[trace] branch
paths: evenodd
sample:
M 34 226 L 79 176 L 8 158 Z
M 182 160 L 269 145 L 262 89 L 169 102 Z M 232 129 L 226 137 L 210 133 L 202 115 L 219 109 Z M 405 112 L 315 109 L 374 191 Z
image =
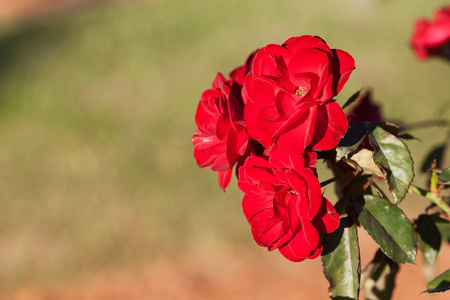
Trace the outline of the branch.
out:
M 450 209 L 448 205 L 442 199 L 442 198 L 437 196 L 431 192 L 420 188 L 413 185 L 411 185 L 410 188 L 412 191 L 422 196 L 427 198 L 437 205 L 440 208 L 449 216 L 450 216 Z

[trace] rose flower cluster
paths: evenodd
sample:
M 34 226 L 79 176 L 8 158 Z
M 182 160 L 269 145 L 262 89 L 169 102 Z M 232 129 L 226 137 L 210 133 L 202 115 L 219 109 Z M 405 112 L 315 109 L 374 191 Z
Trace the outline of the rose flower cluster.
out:
M 418 59 L 424 60 L 430 56 L 440 56 L 450 60 L 450 6 L 438 9 L 434 12 L 434 20 L 431 22 L 424 18 L 418 19 L 415 23 L 415 29 L 412 35 L 411 41 L 411 45 Z
M 242 203 L 244 213 L 251 226 L 253 236 L 257 244 L 271 250 L 278 249 L 287 259 L 296 262 L 314 258 L 321 254 L 322 248 L 320 233 L 331 233 L 339 227 L 339 216 L 331 203 L 323 196 L 316 169 L 317 150 L 329 150 L 335 147 L 347 131 L 348 124 L 346 115 L 333 98 L 338 94 L 355 68 L 354 59 L 344 51 L 330 48 L 320 37 L 304 36 L 290 38 L 281 45 L 270 44 L 252 53 L 244 65 L 231 72 L 228 79 L 218 72 L 211 88 L 202 93 L 195 117 L 198 128 L 192 138 L 194 146 L 194 155 L 200 167 L 209 167 L 218 173 L 219 184 L 223 190 L 229 185 L 235 165 L 239 188 L 245 193 Z

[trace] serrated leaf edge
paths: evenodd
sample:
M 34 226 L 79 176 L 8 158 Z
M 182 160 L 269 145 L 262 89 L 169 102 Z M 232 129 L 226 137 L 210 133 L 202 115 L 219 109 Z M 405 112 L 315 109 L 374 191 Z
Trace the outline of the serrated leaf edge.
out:
M 384 250 L 380 245 L 369 231 L 365 228 L 364 228 L 368 234 L 372 237 L 372 239 L 386 256 L 387 256 L 394 261 L 398 263 L 406 263 L 406 262 L 410 263 L 417 264 L 415 257 L 416 257 L 417 253 L 417 249 L 414 249 L 413 252 L 414 260 L 412 261 L 407 261 L 409 260 L 404 261 L 400 261 L 396 259 L 384 251 Z M 411 224 L 411 232 L 413 237 L 415 236 L 414 234 L 414 230 Z M 406 216 L 401 209 L 397 206 L 396 207 L 402 211 L 403 215 L 403 216 L 407 217 Z M 406 257 L 409 258 L 409 254 L 405 252 Z M 384 200 L 390 203 L 388 200 L 378 197 L 379 198 Z M 383 230 L 387 233 L 387 232 L 383 226 Z M 396 242 L 395 245 L 396 245 L 401 248 Z M 374 217 L 375 220 L 380 221 Z M 373 216 L 372 214 L 369 215 Z M 363 206 L 362 206 L 363 208 L 365 207 Z M 404 253 L 403 249 L 402 250 Z
M 399 142 L 403 146 L 405 147 L 409 155 L 411 162 L 412 177 L 410 181 L 406 182 L 407 186 L 405 190 L 404 195 L 401 197 L 396 193 L 389 183 L 389 181 L 387 177 L 386 178 L 387 173 L 385 169 L 381 165 L 376 162 L 376 156 L 380 151 L 380 147 L 376 148 L 374 152 L 373 159 L 376 165 L 378 165 L 385 176 L 385 179 L 388 185 L 389 190 L 393 195 L 395 199 L 395 203 L 398 204 L 405 198 L 411 185 L 413 181 L 415 176 L 414 167 L 414 161 L 411 155 L 411 153 L 409 149 L 405 143 L 398 137 L 388 132 L 382 128 L 378 127 L 379 128 L 391 136 L 395 138 L 395 140 Z M 378 141 L 373 136 L 373 132 L 370 133 L 370 134 L 379 146 Z M 388 164 L 391 165 L 389 162 L 388 160 Z

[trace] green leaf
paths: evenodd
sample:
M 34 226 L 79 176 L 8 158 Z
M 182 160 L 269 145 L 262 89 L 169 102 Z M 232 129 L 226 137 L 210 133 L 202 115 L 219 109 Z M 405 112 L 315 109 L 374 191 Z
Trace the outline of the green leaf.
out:
M 384 122 L 377 122 L 371 123 L 371 125 L 380 127 L 384 130 L 395 136 L 398 136 L 399 130 L 400 129 L 398 125 L 394 123 L 386 121 L 382 121 Z
M 437 215 L 433 215 L 429 217 L 433 220 L 434 223 L 437 227 L 439 231 L 443 241 L 449 242 L 450 244 L 450 223 L 448 220 L 441 217 Z
M 416 228 L 419 238 L 419 244 L 424 256 L 425 260 L 430 264 L 434 263 L 436 258 L 439 253 L 440 248 L 441 244 L 441 236 L 439 230 L 429 215 L 425 214 L 421 214 L 418 219 L 416 223 L 417 224 Z
M 376 127 L 369 135 L 370 142 L 375 149 L 375 152 L 373 158 L 375 163 L 384 171 L 389 188 L 394 196 L 396 204 L 400 203 L 405 197 L 408 191 L 410 185 L 414 177 L 413 162 L 409 150 L 402 140 L 386 131 L 380 127 Z
M 365 195 L 361 198 L 365 201 L 359 201 L 354 203 L 354 207 L 360 222 L 385 254 L 396 262 L 403 263 L 407 262 L 411 263 L 415 263 L 416 249 L 412 225 L 401 209 L 391 203 L 387 200 L 374 195 Z
M 428 283 L 426 292 L 429 293 L 442 292 L 446 291 L 450 289 L 450 270 L 448 270 L 436 277 L 435 279 Z
M 344 157 L 346 157 L 351 153 L 357 149 L 362 142 L 365 137 L 369 132 L 368 126 L 364 123 L 359 123 L 347 129 L 347 132 L 336 148 L 336 161 L 338 161 Z
M 345 108 L 357 100 L 362 90 L 361 88 L 360 90 L 353 94 L 342 107 L 343 110 Z
M 365 290 L 365 298 L 368 299 L 378 300 L 391 299 L 392 294 L 395 284 L 395 278 L 399 270 L 399 265 L 394 261 L 389 258 L 380 250 L 378 250 L 373 260 L 366 268 L 362 273 L 361 278 L 362 286 Z
M 438 183 L 443 184 L 449 184 L 450 182 L 450 168 L 446 168 L 448 169 L 444 169 L 438 176 Z
M 329 289 L 329 294 L 332 299 L 358 299 L 359 294 L 360 272 L 360 257 L 358 239 L 356 226 L 350 222 L 350 218 L 342 218 L 339 229 L 330 234 L 326 234 L 324 240 L 323 245 L 322 258 L 323 270 L 326 278 L 330 284 Z

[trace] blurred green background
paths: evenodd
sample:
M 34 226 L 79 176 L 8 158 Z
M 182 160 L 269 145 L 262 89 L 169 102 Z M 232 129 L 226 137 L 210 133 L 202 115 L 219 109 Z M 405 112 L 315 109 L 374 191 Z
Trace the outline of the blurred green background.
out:
M 193 157 L 191 138 L 196 129 L 194 117 L 200 94 L 207 89 L 218 71 L 226 74 L 243 63 L 249 53 L 269 43 L 281 43 L 290 37 L 304 34 L 319 35 L 333 48 L 344 49 L 355 58 L 357 68 L 337 99 L 340 104 L 362 87 L 370 87 L 388 119 L 401 119 L 407 123 L 437 117 L 449 103 L 450 64 L 437 58 L 418 63 L 408 45 L 414 19 L 423 16 L 431 17 L 433 10 L 447 1 L 352 0 L 348 1 L 279 1 L 255 0 L 206 1 L 156 0 L 118 3 L 47 17 L 13 26 L 3 26 L 0 35 L 0 290 L 11 291 L 24 285 L 56 283 L 82 275 L 106 270 L 129 268 L 185 254 L 214 256 L 215 250 L 230 251 L 240 248 L 250 251 L 265 251 L 254 243 L 240 207 L 241 195 L 233 181 L 225 194 L 218 187 L 215 172 L 198 168 Z M 408 141 L 418 167 L 429 147 L 443 142 L 442 128 L 413 131 L 422 141 Z M 332 198 L 331 187 L 326 195 Z

